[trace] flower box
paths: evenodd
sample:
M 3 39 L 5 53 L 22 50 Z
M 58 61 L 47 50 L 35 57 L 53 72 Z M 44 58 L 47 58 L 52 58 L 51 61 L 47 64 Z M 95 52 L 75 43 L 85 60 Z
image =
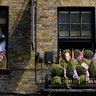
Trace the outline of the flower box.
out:
M 74 56 L 75 56 L 74 60 L 73 57 L 71 59 L 71 55 L 73 56 L 71 52 L 70 50 L 64 50 L 61 57 L 59 59 L 59 64 L 54 64 L 52 67 L 51 74 L 50 79 L 51 77 L 50 81 L 51 83 L 49 84 L 50 86 L 56 88 L 54 87 L 65 88 L 96 88 L 96 62 L 93 58 L 93 52 L 90 50 L 85 50 L 84 52 L 84 49 L 81 53 L 79 50 L 75 50 Z M 80 56 L 82 55 L 83 57 L 81 58 Z M 80 54 L 79 56 L 77 55 Z M 76 56 L 75 55 L 76 53 Z
M 94 88 L 92 89 L 96 88 L 96 78 L 89 78 L 91 79 L 87 82 L 82 84 L 74 84 L 72 79 L 69 79 L 68 81 L 70 85 L 70 88 L 73 89 L 83 89 L 87 88 L 85 89 Z M 48 82 L 45 83 L 47 84 L 46 87 L 49 88 L 54 88 L 52 89 L 58 88 L 62 88 L 60 89 L 64 88 L 67 89 L 68 87 L 64 84 L 55 84 L 53 78 L 50 78 Z M 49 82 L 50 80 L 50 84 Z

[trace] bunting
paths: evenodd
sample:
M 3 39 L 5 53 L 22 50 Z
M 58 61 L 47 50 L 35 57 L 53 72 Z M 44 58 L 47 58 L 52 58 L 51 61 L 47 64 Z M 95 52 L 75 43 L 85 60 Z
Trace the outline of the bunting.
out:
M 96 60 L 96 51 L 94 54 L 93 60 L 94 59 L 95 62 Z
M 3 57 L 1 53 L 0 56 L 0 61 L 2 61 Z
M 64 77 L 67 78 L 66 73 L 66 68 L 64 68 Z
M 88 69 L 86 69 L 86 81 L 89 81 L 91 79 L 89 77 L 90 75 L 88 71 Z
M 74 52 L 72 48 L 72 58 L 74 61 Z
M 63 56 L 62 55 L 61 49 L 59 49 L 59 57 Z
M 4 52 L 0 53 L 0 60 L 1 62 L 3 58 L 6 54 L 5 50 Z
M 76 58 L 79 60 L 83 60 L 82 59 L 84 55 L 84 48 L 81 53 L 80 51 L 80 55 Z
M 78 76 L 76 68 L 74 68 L 73 76 L 74 80 L 76 78 L 78 78 Z

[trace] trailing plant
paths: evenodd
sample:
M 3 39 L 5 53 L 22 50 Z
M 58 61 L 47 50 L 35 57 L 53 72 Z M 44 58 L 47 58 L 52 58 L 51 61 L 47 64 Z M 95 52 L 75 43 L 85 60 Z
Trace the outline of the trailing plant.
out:
M 75 78 L 77 79 L 73 79 L 73 83 L 79 85 L 80 85 L 80 78 Z
M 70 85 L 68 78 L 64 78 L 63 76 L 62 80 L 62 84 L 64 84 L 67 88 L 71 88 Z
M 60 84 L 58 85 L 62 84 L 61 79 L 61 77 L 60 76 L 57 76 L 53 77 L 53 79 L 55 84 Z
M 80 84 L 85 84 L 86 82 L 86 76 L 85 75 L 81 75 L 80 77 L 79 75 L 80 80 Z

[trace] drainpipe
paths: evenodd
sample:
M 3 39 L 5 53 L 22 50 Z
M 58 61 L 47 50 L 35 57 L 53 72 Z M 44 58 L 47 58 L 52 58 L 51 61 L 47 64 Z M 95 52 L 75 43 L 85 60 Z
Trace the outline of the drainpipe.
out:
M 35 11 L 35 9 L 34 11 L 35 7 L 34 0 L 31 0 L 31 40 L 32 46 L 32 50 L 34 50 L 35 46 L 35 28 L 34 23 L 35 25 L 34 21 L 35 13 L 34 15 Z
M 31 35 L 32 39 L 31 37 L 32 41 L 32 49 L 35 53 L 35 64 L 34 62 L 35 66 L 35 83 L 38 84 L 37 79 L 37 68 L 36 70 L 37 61 L 36 54 L 37 56 L 36 47 L 36 12 L 37 12 L 36 8 L 37 4 L 37 0 L 31 0 L 31 33 L 32 37 Z

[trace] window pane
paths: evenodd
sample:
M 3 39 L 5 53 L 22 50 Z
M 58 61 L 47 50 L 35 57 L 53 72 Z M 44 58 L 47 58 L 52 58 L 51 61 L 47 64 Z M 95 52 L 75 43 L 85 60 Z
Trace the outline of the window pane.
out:
M 82 31 L 81 35 L 84 36 L 88 36 L 89 37 L 90 36 L 91 38 L 91 32 L 90 25 L 83 24 L 82 27 Z
M 81 12 L 81 17 L 82 23 L 90 23 L 91 21 L 91 12 Z
M 80 13 L 78 11 L 74 12 L 74 11 L 70 13 L 71 18 L 70 16 L 71 20 L 71 23 L 80 23 Z
M 59 25 L 59 36 L 69 36 L 69 25 Z
M 59 23 L 69 23 L 69 12 L 65 11 L 66 12 L 59 12 Z
M 91 11 L 59 11 L 59 21 L 58 19 L 59 23 L 59 36 L 71 36 L 69 37 L 73 36 L 72 37 L 74 36 L 77 37 L 75 36 L 80 37 L 85 37 L 83 36 L 89 37 L 90 36 L 91 38 L 91 25 L 90 27 L 91 23 Z
M 7 13 L 6 12 L 5 10 L 0 10 L 0 18 L 6 18 Z
M 80 36 L 80 25 L 75 24 L 73 25 L 72 23 L 71 28 L 70 36 Z

